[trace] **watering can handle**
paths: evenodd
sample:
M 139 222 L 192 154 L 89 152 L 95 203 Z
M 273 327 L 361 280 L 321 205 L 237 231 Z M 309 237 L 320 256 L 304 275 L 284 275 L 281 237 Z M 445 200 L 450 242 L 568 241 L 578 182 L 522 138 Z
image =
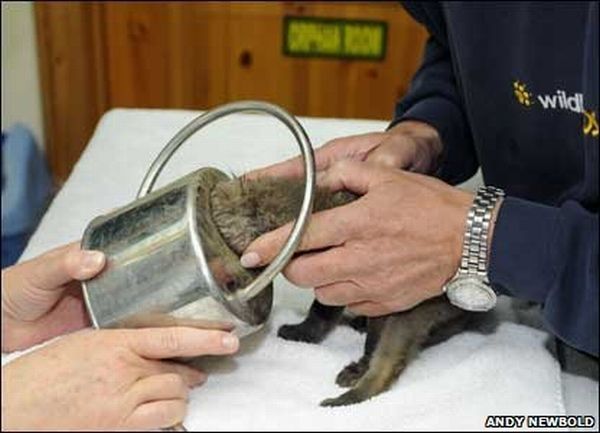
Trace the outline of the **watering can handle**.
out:
M 293 134 L 300 148 L 304 162 L 305 172 L 305 190 L 299 215 L 289 236 L 280 252 L 266 269 L 246 287 L 237 292 L 240 299 L 246 301 L 257 295 L 268 285 L 290 260 L 300 242 L 312 210 L 313 204 L 315 184 L 315 168 L 314 157 L 311 143 L 304 129 L 294 117 L 282 108 L 270 103 L 258 101 L 241 101 L 222 105 L 203 114 L 193 120 L 177 133 L 167 144 L 153 162 L 145 176 L 137 194 L 137 198 L 141 198 L 151 191 L 159 174 L 171 157 L 184 141 L 200 129 L 219 118 L 238 112 L 263 112 L 271 115 L 280 120 Z

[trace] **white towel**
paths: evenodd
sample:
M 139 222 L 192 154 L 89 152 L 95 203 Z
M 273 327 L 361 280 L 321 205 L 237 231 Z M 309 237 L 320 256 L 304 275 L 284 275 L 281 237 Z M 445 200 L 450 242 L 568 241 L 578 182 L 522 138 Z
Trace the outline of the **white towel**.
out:
M 209 380 L 192 396 L 186 427 L 196 430 L 417 430 L 482 430 L 488 415 L 564 414 L 558 366 L 544 346 L 547 334 L 509 321 L 501 321 L 495 331 L 488 335 L 472 331 L 459 334 L 440 344 L 424 350 L 407 368 L 390 390 L 362 403 L 345 407 L 325 408 L 318 406 L 321 400 L 338 395 L 346 390 L 333 383 L 339 370 L 362 355 L 364 336 L 347 326 L 339 326 L 319 345 L 286 341 L 275 336 L 279 325 L 299 322 L 304 318 L 312 299 L 310 292 L 296 288 L 280 277 L 276 285 L 276 299 L 272 319 L 263 333 L 248 338 L 239 354 L 225 361 L 215 358 L 198 362 L 209 374 Z M 502 301 L 501 310 L 506 309 L 507 303 Z
M 293 288 L 281 277 L 277 277 L 274 312 L 264 331 L 243 340 L 240 353 L 234 357 L 205 359 L 200 361 L 211 374 L 207 383 L 192 393 L 186 424 L 190 430 L 280 430 L 481 429 L 488 414 L 564 414 L 559 366 L 545 347 L 546 333 L 514 322 L 506 302 L 502 302 L 496 314 L 502 320 L 494 331 L 486 335 L 471 331 L 457 335 L 445 342 L 427 349 L 411 364 L 389 391 L 361 404 L 338 408 L 321 408 L 317 403 L 344 391 L 334 383 L 337 371 L 361 355 L 364 336 L 347 327 L 340 326 L 320 345 L 284 341 L 275 335 L 280 324 L 299 322 L 305 315 L 312 298 L 311 291 Z M 199 113 L 173 110 L 118 110 L 109 111 L 101 120 L 86 150 L 32 238 L 23 258 L 30 258 L 50 248 L 81 237 L 84 229 L 94 216 L 132 201 L 146 169 L 165 143 L 183 126 Z M 237 115 L 222 120 L 200 132 L 182 146 L 159 180 L 159 187 L 201 166 L 213 166 L 238 173 L 297 154 L 298 150 L 287 130 L 273 119 L 255 115 Z M 378 121 L 300 118 L 316 148 L 333 137 L 385 129 L 387 123 Z

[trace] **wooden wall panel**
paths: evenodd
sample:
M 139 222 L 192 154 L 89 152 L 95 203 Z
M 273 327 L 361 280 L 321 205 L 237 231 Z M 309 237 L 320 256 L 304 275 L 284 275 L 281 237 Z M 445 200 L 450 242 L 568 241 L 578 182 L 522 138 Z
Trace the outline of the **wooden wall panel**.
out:
M 52 170 L 58 179 L 65 179 L 89 139 L 98 120 L 105 111 L 114 107 L 205 109 L 233 100 L 262 99 L 284 106 L 296 115 L 385 119 L 390 117 L 397 98 L 406 92 L 412 75 L 418 66 L 427 33 L 410 18 L 397 2 L 273 2 L 41 2 L 35 4 L 37 24 L 48 155 Z M 282 50 L 284 15 L 383 20 L 388 22 L 387 52 L 384 61 L 297 58 L 284 56 Z
M 426 38 L 426 32 L 406 14 L 397 2 L 387 2 L 277 2 L 277 4 L 231 4 L 230 46 L 228 94 L 230 99 L 266 99 L 286 107 L 297 115 L 383 119 L 391 117 L 396 99 L 406 92 L 411 77 L 420 62 L 421 50 Z M 383 20 L 388 22 L 388 45 L 385 61 L 366 61 L 327 59 L 307 59 L 282 56 L 283 15 Z
M 110 101 L 113 106 L 125 107 L 182 108 L 205 108 L 225 100 L 227 75 L 224 71 L 226 66 L 225 57 L 227 50 L 226 44 L 228 23 L 227 19 L 228 11 L 222 4 L 173 2 L 153 3 L 130 3 L 110 2 L 105 4 L 105 26 L 107 37 L 107 51 Z
M 108 107 L 105 77 L 105 61 L 103 53 L 104 36 L 102 32 L 102 6 L 95 2 L 68 2 L 64 3 L 40 2 L 35 5 L 41 84 L 43 95 L 43 103 L 47 158 L 53 174 L 58 181 L 64 180 L 79 157 L 91 135 L 98 120 Z
M 292 65 L 287 58 L 283 57 L 281 44 L 283 3 L 277 2 L 276 4 L 258 3 L 260 4 L 244 3 L 230 4 L 230 23 L 229 42 L 230 50 L 228 58 L 228 100 L 262 99 L 272 102 L 290 110 L 294 110 L 295 96 L 305 96 L 296 92 L 294 88 L 304 88 L 303 83 L 295 83 Z

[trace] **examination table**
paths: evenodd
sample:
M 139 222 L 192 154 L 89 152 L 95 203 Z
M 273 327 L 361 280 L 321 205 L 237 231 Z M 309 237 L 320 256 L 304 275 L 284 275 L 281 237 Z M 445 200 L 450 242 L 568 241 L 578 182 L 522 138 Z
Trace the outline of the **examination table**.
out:
M 275 281 L 275 298 L 272 316 L 263 330 L 242 340 L 240 352 L 233 357 L 200 359 L 197 363 L 210 374 L 207 383 L 191 392 L 189 411 L 184 424 L 191 430 L 376 430 L 426 429 L 481 430 L 488 415 L 550 415 L 577 414 L 598 416 L 598 381 L 583 374 L 562 371 L 554 349 L 557 343 L 541 326 L 535 309 L 520 308 L 508 298 L 501 298 L 498 307 L 480 320 L 480 324 L 422 352 L 388 391 L 364 403 L 345 407 L 325 408 L 319 406 L 320 401 L 344 392 L 333 382 L 339 370 L 362 354 L 365 336 L 346 326 L 339 326 L 319 345 L 286 341 L 276 337 L 277 329 L 282 324 L 300 322 L 304 317 L 312 300 L 311 290 L 295 288 L 280 275 Z M 49 249 L 80 238 L 86 226 L 95 216 L 131 202 L 149 165 L 168 140 L 200 112 L 169 110 L 113 109 L 105 114 L 68 180 L 57 195 L 32 238 L 21 260 L 31 258 Z M 285 127 L 272 118 L 251 114 L 239 114 L 222 119 L 197 133 L 181 147 L 160 177 L 157 186 L 161 186 L 202 166 L 212 166 L 236 174 L 296 155 L 297 147 Z M 385 121 L 300 118 L 315 148 L 335 137 L 382 130 L 388 125 Z M 480 178 L 476 177 L 462 187 L 475 189 Z M 19 354 L 2 355 L 3 364 Z

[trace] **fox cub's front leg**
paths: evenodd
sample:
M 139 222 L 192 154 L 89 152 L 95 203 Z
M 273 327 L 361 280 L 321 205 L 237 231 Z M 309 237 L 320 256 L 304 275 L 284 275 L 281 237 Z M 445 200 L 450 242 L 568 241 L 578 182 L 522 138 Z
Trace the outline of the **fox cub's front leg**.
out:
M 344 307 L 328 306 L 322 304 L 315 299 L 311 307 L 308 315 L 304 321 L 295 325 L 284 325 L 279 328 L 278 335 L 287 340 L 308 342 L 313 343 L 317 343 L 323 340 L 328 333 L 337 325 L 343 313 Z

